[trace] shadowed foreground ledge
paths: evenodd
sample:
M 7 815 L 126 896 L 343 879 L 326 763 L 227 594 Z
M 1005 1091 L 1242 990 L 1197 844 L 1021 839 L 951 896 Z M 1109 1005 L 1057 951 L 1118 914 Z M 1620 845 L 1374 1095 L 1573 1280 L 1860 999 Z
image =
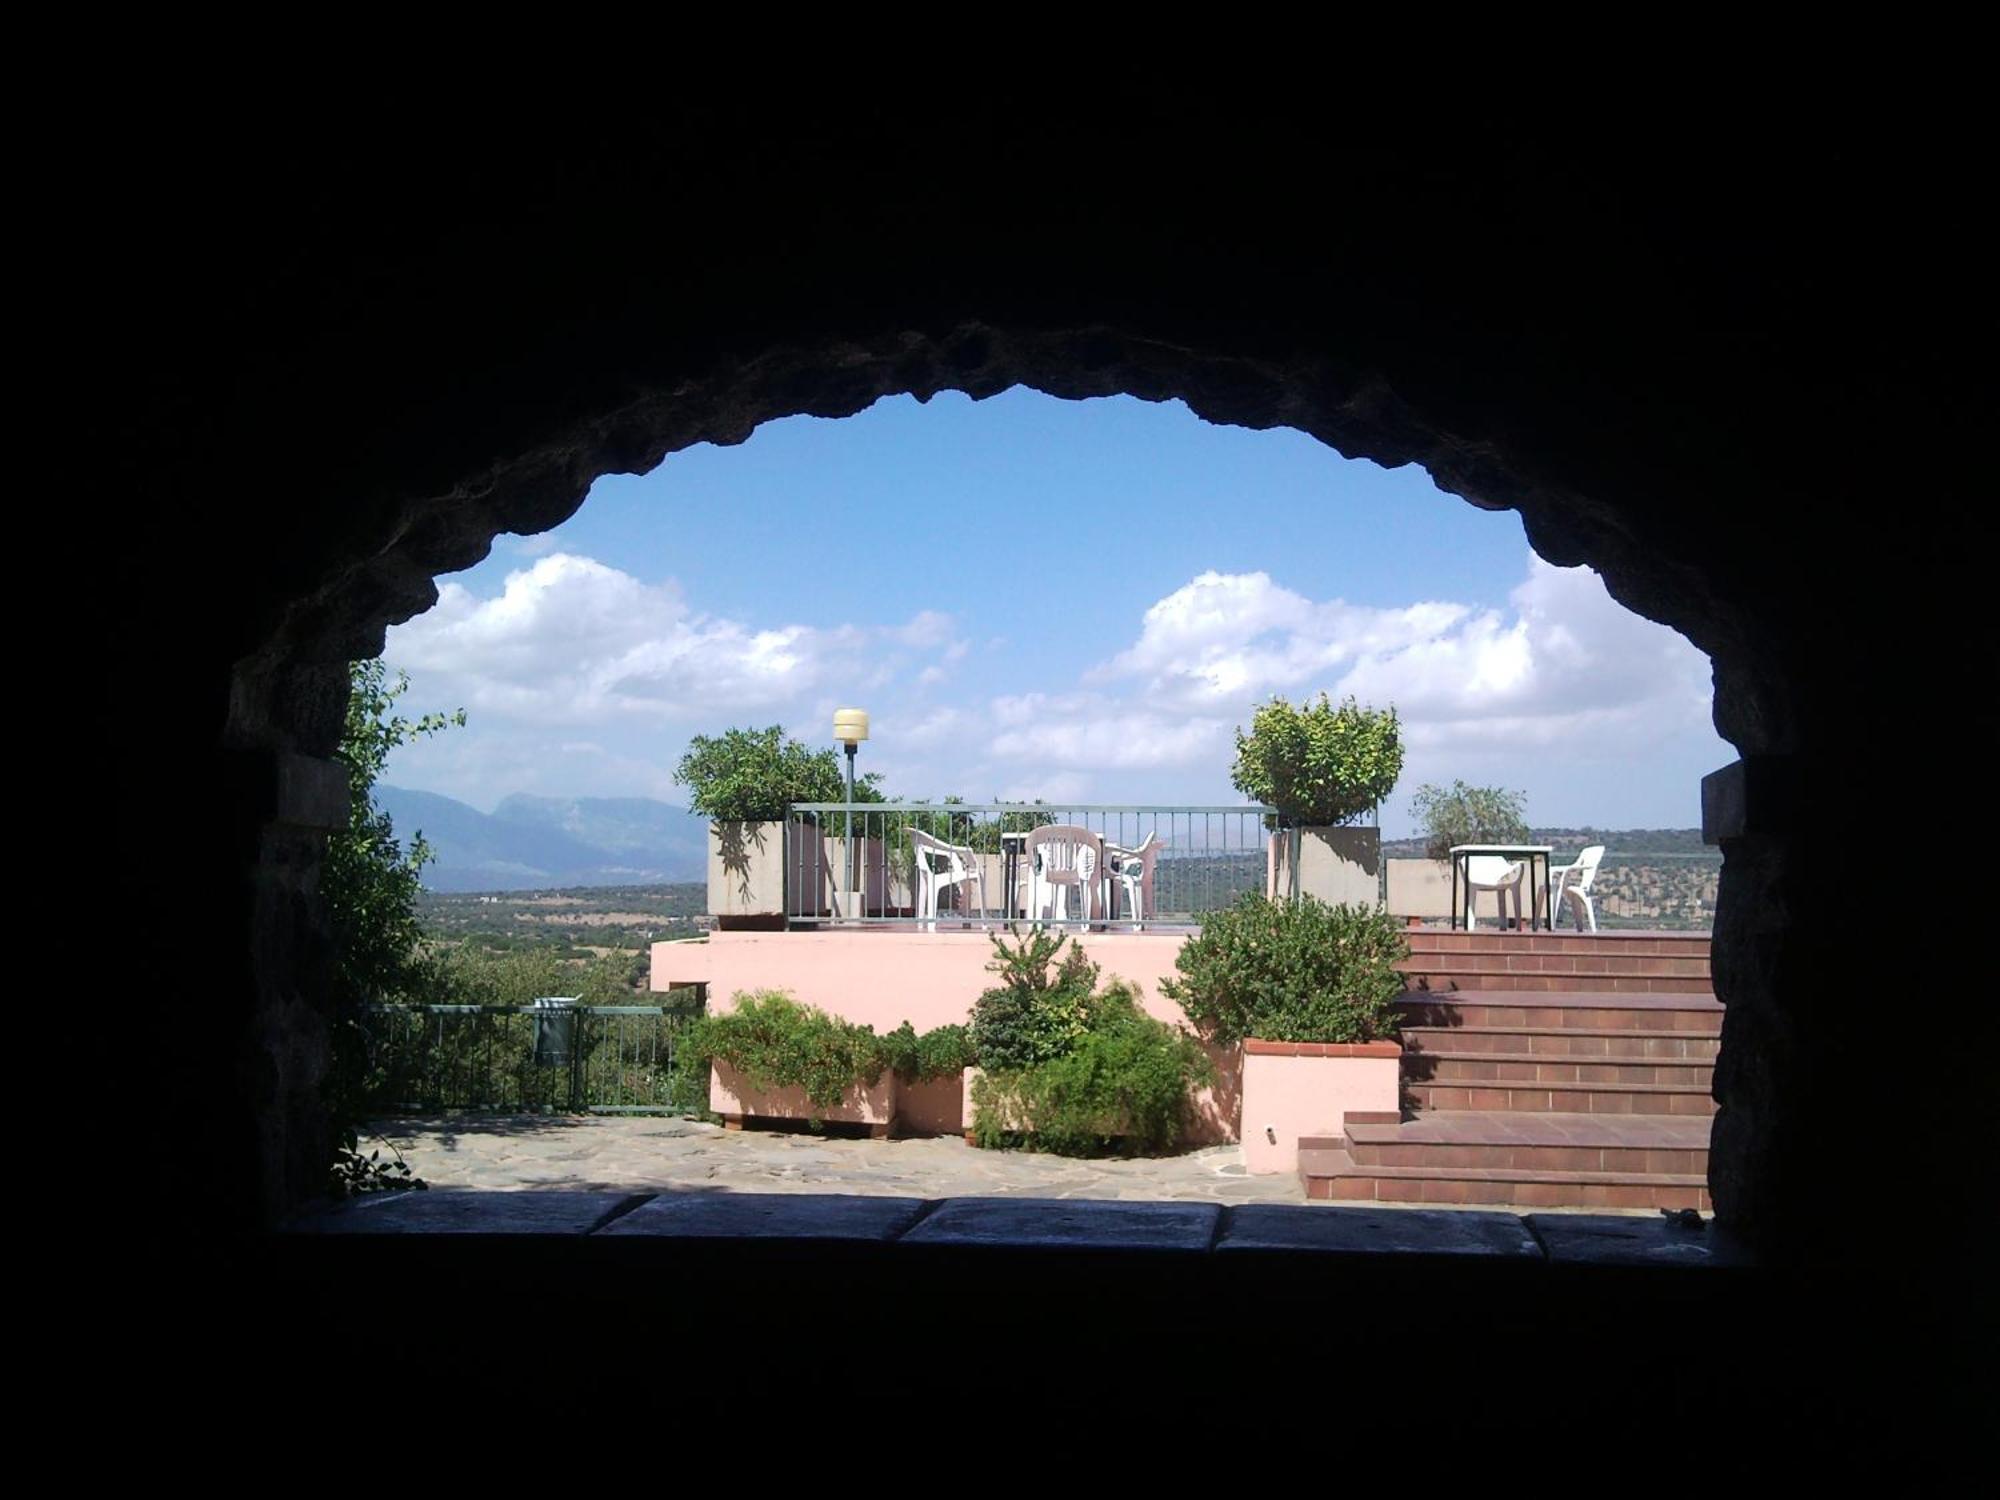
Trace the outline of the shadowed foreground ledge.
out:
M 1713 1430 L 1719 1412 L 1757 1413 L 1760 1421 L 1884 1412 L 1898 1399 L 1878 1378 L 1900 1345 L 1950 1336 L 1880 1284 L 1770 1270 L 1714 1226 L 1620 1216 L 1272 1205 L 680 1192 L 662 1193 L 450 1192 L 387 1195 L 307 1212 L 270 1239 L 249 1274 L 253 1290 L 321 1311 L 332 1369 L 379 1370 L 386 1353 L 379 1323 L 343 1323 L 336 1310 L 357 1298 L 384 1299 L 419 1332 L 393 1350 L 561 1349 L 585 1370 L 613 1369 L 637 1340 L 643 1368 L 672 1367 L 677 1406 L 809 1394 L 815 1404 L 1035 1402 L 1039 1408 L 1161 1416 L 1161 1401 L 1218 1401 L 1254 1420 L 1285 1418 L 1361 1379 L 1433 1403 L 1461 1429 L 1588 1419 L 1596 1432 Z M 1774 1393 L 1753 1353 L 1784 1349 L 1792 1383 Z M 1946 1419 L 1941 1407 L 1905 1419 Z

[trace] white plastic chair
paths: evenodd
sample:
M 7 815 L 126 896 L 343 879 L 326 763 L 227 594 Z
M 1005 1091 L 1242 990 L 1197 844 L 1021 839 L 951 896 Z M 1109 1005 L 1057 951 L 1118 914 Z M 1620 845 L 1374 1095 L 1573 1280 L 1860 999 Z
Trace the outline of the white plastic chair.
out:
M 1133 920 L 1135 932 L 1152 909 L 1155 866 L 1159 851 L 1166 844 L 1154 831 L 1135 849 L 1108 843 L 1105 847 L 1110 879 L 1118 884 L 1123 892 L 1126 915 Z
M 941 894 L 948 889 L 969 885 L 977 889 L 979 915 L 984 916 L 986 903 L 982 863 L 976 851 L 968 847 L 954 846 L 918 829 L 906 829 L 913 847 L 918 888 L 917 915 L 935 930 Z
M 1591 889 L 1599 866 L 1606 852 L 1606 846 L 1591 846 L 1582 850 L 1575 862 L 1553 871 L 1554 886 L 1553 905 L 1558 913 L 1568 903 L 1573 923 L 1579 931 L 1586 930 L 1595 933 L 1598 929 Z
M 1525 873 L 1525 864 L 1495 855 L 1472 855 L 1465 858 L 1465 877 L 1468 888 L 1466 900 L 1466 929 L 1470 931 L 1476 929 L 1475 904 L 1477 894 L 1482 891 L 1496 892 L 1496 914 L 1504 929 L 1507 903 L 1511 900 L 1516 927 L 1520 925 L 1522 880 Z
M 1053 901 L 1055 920 L 1067 920 L 1067 892 L 1073 887 L 1077 892 L 1082 922 L 1090 922 L 1097 877 L 1104 864 L 1102 837 L 1084 828 L 1070 825 L 1047 825 L 1030 831 L 1024 847 L 1029 883 L 1028 919 L 1037 922 Z

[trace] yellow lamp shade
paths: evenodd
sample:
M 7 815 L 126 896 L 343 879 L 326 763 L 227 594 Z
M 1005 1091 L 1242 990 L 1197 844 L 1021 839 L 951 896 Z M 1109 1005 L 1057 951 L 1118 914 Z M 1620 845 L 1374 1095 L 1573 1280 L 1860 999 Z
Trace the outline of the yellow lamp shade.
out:
M 869 739 L 869 718 L 867 712 L 859 709 L 842 708 L 836 711 L 834 718 L 834 737 L 837 742 L 849 745 Z

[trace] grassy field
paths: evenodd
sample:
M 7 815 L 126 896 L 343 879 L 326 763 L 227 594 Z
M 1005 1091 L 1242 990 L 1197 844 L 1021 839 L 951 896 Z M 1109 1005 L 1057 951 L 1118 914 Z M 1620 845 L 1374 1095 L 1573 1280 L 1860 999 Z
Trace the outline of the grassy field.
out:
M 596 956 L 615 951 L 644 951 L 651 942 L 694 935 L 704 924 L 697 922 L 707 907 L 706 886 L 699 882 L 667 885 L 604 887 L 494 893 L 425 893 L 420 902 L 420 916 L 428 932 L 439 941 L 490 952 L 507 952 L 525 948 L 550 948 L 575 957 Z

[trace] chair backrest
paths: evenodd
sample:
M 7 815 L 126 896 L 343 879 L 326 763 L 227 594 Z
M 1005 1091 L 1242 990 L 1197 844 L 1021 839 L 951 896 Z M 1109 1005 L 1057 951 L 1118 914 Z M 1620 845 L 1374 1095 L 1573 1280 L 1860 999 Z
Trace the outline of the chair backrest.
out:
M 1032 862 L 1039 860 L 1037 867 L 1040 878 L 1069 884 L 1090 877 L 1103 865 L 1103 842 L 1101 836 L 1085 828 L 1069 825 L 1046 825 L 1030 831 L 1025 844 L 1026 857 Z
M 907 832 L 916 855 L 928 865 L 926 856 L 934 854 L 952 861 L 964 860 L 973 857 L 972 849 L 952 845 L 934 836 L 915 828 L 907 828 Z
M 1520 864 L 1496 855 L 1475 855 L 1465 858 L 1466 879 L 1473 885 L 1483 887 L 1492 887 L 1511 883 L 1517 878 L 1522 868 Z
M 1575 864 L 1568 888 L 1588 892 L 1598 868 L 1606 852 L 1606 846 L 1591 846 L 1582 850 Z
M 1160 850 L 1166 843 L 1154 830 L 1138 847 L 1123 851 L 1124 858 L 1140 861 L 1142 867 L 1143 877 L 1151 877 Z

